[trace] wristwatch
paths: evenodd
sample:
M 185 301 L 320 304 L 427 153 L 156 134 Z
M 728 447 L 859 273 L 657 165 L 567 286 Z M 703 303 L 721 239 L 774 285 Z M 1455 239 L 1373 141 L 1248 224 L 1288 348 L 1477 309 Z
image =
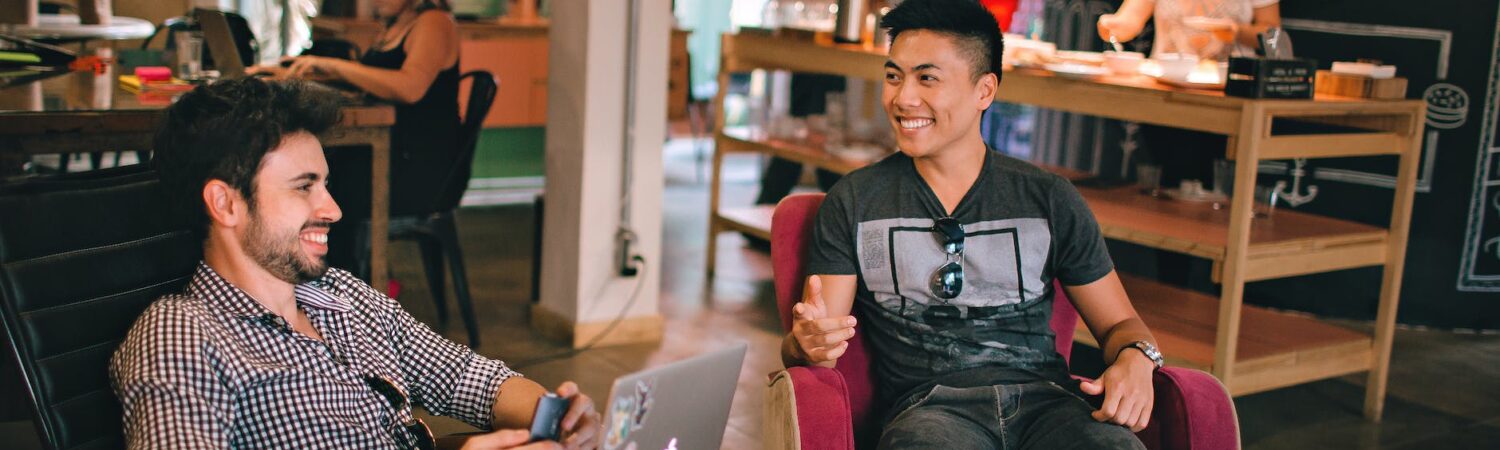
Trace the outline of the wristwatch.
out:
M 1143 340 L 1139 340 L 1130 343 L 1123 347 L 1121 351 L 1132 348 L 1140 350 L 1148 359 L 1154 363 L 1157 369 L 1164 367 L 1164 360 L 1162 354 L 1154 345 L 1147 341 Z

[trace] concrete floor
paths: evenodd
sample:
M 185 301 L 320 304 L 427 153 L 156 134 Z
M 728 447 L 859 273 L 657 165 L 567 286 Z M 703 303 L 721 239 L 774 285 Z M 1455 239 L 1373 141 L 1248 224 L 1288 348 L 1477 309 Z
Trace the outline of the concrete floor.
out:
M 689 143 L 674 140 L 666 152 L 667 181 L 663 260 L 661 311 L 667 322 L 664 342 L 600 348 L 566 358 L 519 367 L 524 374 L 549 386 L 565 380 L 576 380 L 588 394 L 602 402 L 614 377 L 679 359 L 737 341 L 749 342 L 749 351 L 739 381 L 723 443 L 725 449 L 760 449 L 761 407 L 766 375 L 780 368 L 777 350 L 781 334 L 776 319 L 768 255 L 747 249 L 739 235 L 720 235 L 718 277 L 706 284 L 703 274 L 708 189 L 694 174 L 694 157 Z M 1419 449 L 1500 448 L 1500 382 L 1500 336 L 1456 335 L 1448 332 L 1401 330 L 1396 337 L 1385 420 L 1379 425 L 1362 419 L 1363 375 L 1312 383 L 1235 399 L 1246 449 Z M 517 364 L 567 350 L 535 336 L 526 324 L 531 272 L 532 207 L 526 206 L 464 208 L 458 216 L 483 342 L 479 352 Z M 433 324 L 435 317 L 414 244 L 397 242 L 392 249 L 393 274 L 406 285 L 399 299 L 418 319 Z M 726 204 L 748 204 L 755 187 L 754 158 L 732 159 L 727 175 Z M 0 448 L 39 448 L 29 422 L 0 423 Z M 438 433 L 471 431 L 465 424 L 434 417 L 429 422 Z M 444 333 L 461 343 L 465 339 L 457 318 Z

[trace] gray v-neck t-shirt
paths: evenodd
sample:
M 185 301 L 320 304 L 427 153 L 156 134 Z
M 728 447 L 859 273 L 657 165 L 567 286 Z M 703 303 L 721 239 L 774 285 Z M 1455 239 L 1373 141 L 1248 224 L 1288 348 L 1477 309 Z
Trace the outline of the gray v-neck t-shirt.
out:
M 931 293 L 928 280 L 947 260 L 939 235 L 931 229 L 936 219 L 947 215 L 936 196 L 917 172 L 911 158 L 899 152 L 848 175 L 830 190 L 818 213 L 807 258 L 809 274 L 858 275 L 858 285 L 854 308 L 869 343 L 877 390 L 885 405 L 937 383 L 947 386 L 1011 384 L 1042 380 L 1066 381 L 1066 364 L 1056 350 L 1050 323 L 1055 278 L 1066 285 L 1084 285 L 1097 280 L 1114 270 L 1098 225 L 1079 193 L 1066 179 L 990 149 L 978 179 L 952 213 L 965 230 L 965 250 L 961 259 L 966 281 L 958 298 L 942 300 Z

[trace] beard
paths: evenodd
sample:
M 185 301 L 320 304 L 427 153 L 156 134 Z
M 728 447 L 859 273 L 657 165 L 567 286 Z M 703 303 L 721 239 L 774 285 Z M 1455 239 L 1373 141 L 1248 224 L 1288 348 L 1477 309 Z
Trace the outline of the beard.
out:
M 301 284 L 321 278 L 326 272 L 328 268 L 325 258 L 321 256 L 308 257 L 301 251 L 300 238 L 301 229 L 284 233 L 278 233 L 266 226 L 260 215 L 252 209 L 250 223 L 243 241 L 244 250 L 255 262 L 277 278 L 292 284 Z M 328 222 L 310 222 L 301 227 L 328 227 Z

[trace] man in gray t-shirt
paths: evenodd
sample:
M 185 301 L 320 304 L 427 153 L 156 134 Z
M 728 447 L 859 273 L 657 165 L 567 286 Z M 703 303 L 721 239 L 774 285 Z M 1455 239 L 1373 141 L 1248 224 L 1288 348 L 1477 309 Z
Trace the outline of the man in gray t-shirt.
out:
M 1067 181 L 1027 163 L 987 150 L 977 180 L 949 214 L 913 166 L 913 159 L 900 152 L 837 183 L 822 203 L 807 256 L 808 273 L 826 275 L 855 275 L 858 281 L 854 301 L 877 356 L 873 361 L 882 399 L 897 400 L 936 383 L 950 386 L 1068 380 L 1066 368 L 1056 349 L 1050 323 L 1054 277 L 1069 285 L 1086 285 L 1111 273 L 1113 267 L 1098 228 L 1086 204 Z M 933 231 L 936 220 L 949 215 L 962 224 L 964 284 L 955 298 L 943 299 L 929 289 L 933 272 L 947 262 L 941 235 Z
M 1131 432 L 1145 428 L 1153 405 L 1152 372 L 1161 365 L 1153 338 L 1130 304 L 1109 259 L 1097 224 L 1076 190 L 1063 179 L 988 149 L 979 136 L 979 119 L 999 89 L 1001 40 L 994 17 L 972 0 L 906 0 L 882 19 L 892 41 L 881 98 L 901 152 L 850 174 L 831 189 L 818 214 L 807 259 L 810 276 L 781 351 L 785 364 L 833 367 L 855 333 L 856 312 L 870 343 L 879 406 L 887 410 L 880 448 L 1143 448 Z M 1055 279 L 1062 285 L 1101 346 L 1108 367 L 1098 381 L 1071 383 L 1049 327 Z

